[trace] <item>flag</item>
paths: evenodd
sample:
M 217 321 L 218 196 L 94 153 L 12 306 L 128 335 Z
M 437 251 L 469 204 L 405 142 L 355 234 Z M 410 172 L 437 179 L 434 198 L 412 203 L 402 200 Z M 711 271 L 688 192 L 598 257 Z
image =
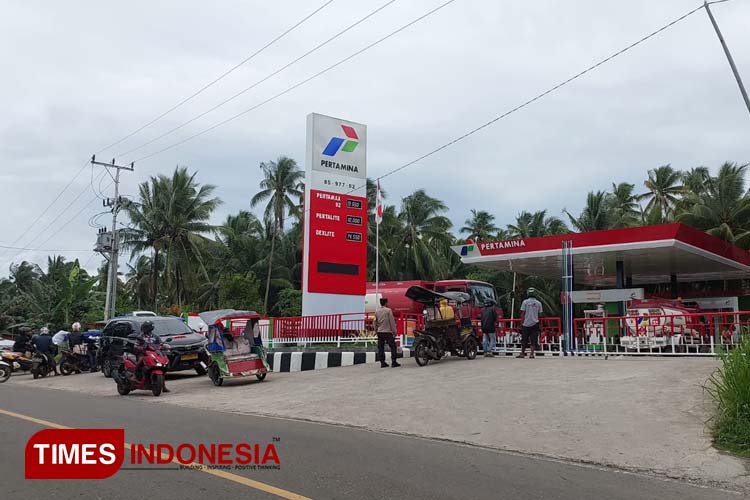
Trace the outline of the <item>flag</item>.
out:
M 376 209 L 375 212 L 375 220 L 378 225 L 382 222 L 383 216 L 383 211 L 382 198 L 379 179 L 377 182 Z

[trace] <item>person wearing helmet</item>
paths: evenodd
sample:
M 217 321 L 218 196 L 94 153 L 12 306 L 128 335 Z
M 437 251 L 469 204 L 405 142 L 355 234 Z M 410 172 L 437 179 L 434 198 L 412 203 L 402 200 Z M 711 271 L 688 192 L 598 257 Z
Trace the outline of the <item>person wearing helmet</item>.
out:
M 145 321 L 141 326 L 141 331 L 136 346 L 137 370 L 142 370 L 141 360 L 145 352 L 145 347 L 148 345 L 153 345 L 162 346 L 163 344 L 161 338 L 155 333 L 153 321 Z M 163 392 L 171 392 L 164 383 L 163 388 Z
M 39 335 L 33 336 L 32 343 L 36 351 L 47 358 L 48 362 L 53 369 L 56 376 L 58 373 L 54 355 L 56 352 L 56 347 L 52 341 L 52 337 L 47 327 L 41 327 Z
M 537 344 L 540 332 L 539 322 L 539 318 L 543 311 L 541 302 L 536 299 L 536 290 L 530 287 L 527 291 L 527 298 L 522 302 L 521 307 L 522 337 L 522 348 L 521 353 L 516 357 L 521 358 L 526 358 L 526 348 L 530 346 L 530 353 L 529 358 L 534 358 L 535 347 Z

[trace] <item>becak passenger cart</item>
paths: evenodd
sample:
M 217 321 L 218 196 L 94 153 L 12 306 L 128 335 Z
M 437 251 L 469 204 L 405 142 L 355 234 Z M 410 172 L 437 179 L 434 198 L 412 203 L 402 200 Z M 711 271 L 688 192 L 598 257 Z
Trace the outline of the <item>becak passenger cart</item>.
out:
M 225 378 L 248 377 L 255 376 L 259 381 L 263 381 L 269 371 L 266 352 L 260 337 L 259 328 L 260 315 L 253 311 L 240 311 L 228 309 L 200 313 L 200 317 L 208 327 L 206 350 L 208 354 L 209 362 L 207 369 L 207 374 L 215 386 L 221 386 Z

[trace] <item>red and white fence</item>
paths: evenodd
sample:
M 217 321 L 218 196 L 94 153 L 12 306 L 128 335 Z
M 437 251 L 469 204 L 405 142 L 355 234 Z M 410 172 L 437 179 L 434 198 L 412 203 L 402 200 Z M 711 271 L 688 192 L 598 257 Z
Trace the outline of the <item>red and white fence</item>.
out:
M 344 344 L 362 343 L 366 345 L 377 342 L 377 335 L 374 329 L 374 315 L 361 313 L 273 318 L 273 346 L 289 344 L 336 344 L 337 348 Z M 413 330 L 422 327 L 422 315 L 412 314 L 396 313 L 397 337 L 397 344 L 404 345 L 405 337 L 413 335 Z
M 502 319 L 498 321 L 497 334 L 496 338 L 497 342 L 495 352 L 501 353 L 520 352 L 521 348 L 521 337 L 522 321 L 519 317 L 515 319 Z M 559 353 L 562 349 L 561 338 L 562 340 L 561 320 L 557 317 L 549 317 L 545 318 L 540 318 L 540 334 L 537 348 L 537 352 L 548 353 Z
M 700 313 L 673 315 L 646 315 L 598 318 L 579 318 L 574 321 L 573 351 L 582 352 L 600 352 L 604 354 L 629 355 L 714 355 L 723 349 L 730 349 L 741 342 L 742 337 L 750 334 L 750 311 L 745 311 L 734 312 Z

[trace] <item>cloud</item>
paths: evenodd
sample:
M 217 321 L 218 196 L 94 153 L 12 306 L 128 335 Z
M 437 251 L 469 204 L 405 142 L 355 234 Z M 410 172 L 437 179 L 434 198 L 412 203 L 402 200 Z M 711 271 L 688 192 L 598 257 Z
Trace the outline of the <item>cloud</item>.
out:
M 688 0 L 612 2 L 508 2 L 458 0 L 440 12 L 316 80 L 198 139 L 137 164 L 135 173 L 123 173 L 122 193 L 135 195 L 138 183 L 182 164 L 199 171 L 198 181 L 215 184 L 224 203 L 214 221 L 247 207 L 260 179 L 259 163 L 287 154 L 304 163 L 305 115 L 314 111 L 368 124 L 369 173 L 380 176 L 504 112 L 697 6 Z M 0 129 L 2 245 L 13 242 L 59 192 L 92 153 L 133 130 L 236 63 L 317 6 L 303 0 L 282 3 L 228 1 L 210 5 L 196 1 L 106 3 L 56 2 L 6 1 L 0 25 L 0 59 L 7 68 L 0 85 L 4 100 Z M 510 222 L 519 211 L 547 208 L 555 216 L 564 207 L 577 213 L 589 190 L 607 189 L 612 182 L 629 181 L 641 187 L 647 169 L 669 162 L 679 169 L 702 165 L 715 167 L 725 160 L 749 161 L 750 120 L 706 14 L 700 11 L 674 27 L 566 87 L 460 143 L 383 181 L 393 204 L 417 186 L 444 200 L 457 227 L 473 208 L 491 210 L 502 224 Z M 225 80 L 153 126 L 99 156 L 107 160 L 156 136 L 260 79 L 383 3 L 338 1 Z M 440 0 L 399 1 L 308 58 L 231 103 L 165 139 L 117 161 L 128 162 L 180 140 L 280 92 L 438 5 Z M 748 2 L 730 2 L 713 7 L 741 72 L 750 70 L 750 32 L 744 28 L 750 13 Z M 102 207 L 95 201 L 44 247 L 83 250 L 93 247 L 96 231 L 86 223 Z M 88 190 L 59 220 L 64 223 L 93 198 L 88 169 L 17 245 L 24 246 L 83 190 Z M 0 252 L 0 274 L 5 274 L 10 260 L 45 261 L 47 252 Z M 96 265 L 100 257 L 78 252 L 65 254 Z

